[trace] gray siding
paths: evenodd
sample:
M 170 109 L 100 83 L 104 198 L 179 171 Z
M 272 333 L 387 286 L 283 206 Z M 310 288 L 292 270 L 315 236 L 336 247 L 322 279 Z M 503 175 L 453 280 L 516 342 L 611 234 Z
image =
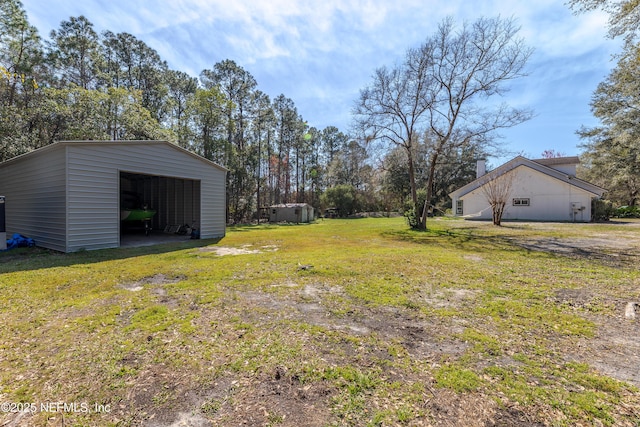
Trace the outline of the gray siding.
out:
M 6 214 L 7 236 L 17 233 L 33 238 L 38 246 L 61 251 L 66 251 L 65 236 L 66 225 L 65 176 L 65 152 L 64 147 L 53 147 L 27 156 L 15 159 L 0 166 L 0 195 L 6 196 Z
M 119 246 L 119 172 L 123 171 L 144 174 L 199 180 L 201 189 L 200 200 L 201 214 L 199 227 L 202 238 L 222 237 L 225 233 L 225 172 L 199 159 L 170 146 L 165 143 L 153 144 L 148 143 L 140 144 L 121 142 L 119 143 L 97 143 L 79 144 L 69 143 L 68 148 L 68 202 L 70 207 L 68 217 L 68 250 L 107 248 Z
M 152 191 L 167 194 L 163 204 L 183 205 L 183 210 L 166 208 L 167 215 L 176 217 L 165 219 L 177 223 L 191 223 L 195 218 L 202 238 L 222 237 L 225 233 L 225 184 L 226 170 L 166 142 L 139 142 L 61 142 L 0 164 L 0 195 L 6 196 L 7 235 L 19 233 L 34 239 L 39 246 L 67 252 L 79 250 L 118 247 L 120 242 L 120 172 L 127 172 L 171 178 L 157 180 L 161 184 Z
M 119 247 L 119 172 L 109 160 L 109 156 L 104 156 L 102 147 L 84 147 L 68 146 L 67 200 L 68 204 L 68 232 L 67 251 L 84 250 Z

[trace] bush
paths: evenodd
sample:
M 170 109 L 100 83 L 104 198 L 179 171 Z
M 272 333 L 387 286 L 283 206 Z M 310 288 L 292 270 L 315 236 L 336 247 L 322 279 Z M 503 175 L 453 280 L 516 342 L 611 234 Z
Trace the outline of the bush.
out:
M 615 210 L 615 212 L 613 216 L 617 218 L 640 218 L 640 207 L 636 206 L 621 206 Z
M 607 221 L 613 216 L 615 216 L 615 210 L 611 202 L 605 200 L 593 199 L 592 206 L 592 221 Z
M 404 215 L 411 229 L 420 229 L 421 225 L 421 218 L 422 212 L 426 197 L 426 189 L 417 189 L 418 206 L 420 206 L 420 210 L 416 211 L 411 197 L 407 197 L 404 203 Z
M 346 217 L 353 214 L 357 209 L 357 204 L 356 191 L 354 187 L 349 185 L 340 185 L 327 189 L 321 198 L 323 205 L 330 207 L 336 208 L 341 217 Z
M 411 229 L 420 229 L 421 225 L 421 220 L 420 216 L 416 214 L 416 210 L 412 207 L 404 212 L 404 217 L 406 218 L 407 222 Z

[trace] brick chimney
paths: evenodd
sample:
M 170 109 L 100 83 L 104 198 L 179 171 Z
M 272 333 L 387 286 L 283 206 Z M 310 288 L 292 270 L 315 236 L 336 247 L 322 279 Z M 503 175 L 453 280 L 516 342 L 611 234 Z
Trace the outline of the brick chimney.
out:
M 486 174 L 486 160 L 484 159 L 479 159 L 478 161 L 477 159 L 476 172 L 476 179 Z

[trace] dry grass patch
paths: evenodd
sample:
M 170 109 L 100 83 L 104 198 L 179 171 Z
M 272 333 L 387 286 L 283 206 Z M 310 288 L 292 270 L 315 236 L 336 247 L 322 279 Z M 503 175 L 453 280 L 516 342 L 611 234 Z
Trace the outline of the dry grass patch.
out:
M 637 370 L 632 369 L 640 364 L 640 331 L 637 321 L 623 318 L 626 302 L 640 300 L 640 274 L 637 269 L 640 229 L 635 222 L 616 224 L 579 224 L 508 223 L 499 229 L 480 222 L 433 220 L 427 233 L 408 231 L 402 219 L 328 220 L 309 225 L 289 226 L 260 225 L 231 228 L 221 243 L 200 241 L 145 248 L 113 250 L 62 255 L 39 250 L 0 254 L 0 399 L 31 411 L 0 413 L 0 425 L 95 425 L 99 426 L 244 425 L 298 426 L 467 425 L 555 426 L 590 425 L 632 426 L 640 424 Z M 41 402 L 81 403 L 102 411 L 41 410 Z M 599 247 L 611 237 L 626 242 Z M 603 254 L 619 254 L 613 263 Z

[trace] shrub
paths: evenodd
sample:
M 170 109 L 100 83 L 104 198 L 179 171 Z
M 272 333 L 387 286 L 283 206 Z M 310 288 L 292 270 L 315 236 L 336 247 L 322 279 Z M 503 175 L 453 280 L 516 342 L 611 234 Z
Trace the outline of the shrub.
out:
M 357 204 L 356 191 L 353 186 L 344 184 L 346 185 L 340 185 L 327 189 L 326 191 L 322 196 L 322 201 L 325 206 L 333 207 L 337 209 L 341 217 L 346 217 L 353 214 L 357 209 Z
M 421 223 L 421 219 L 419 215 L 418 216 L 414 207 L 410 208 L 404 212 L 404 216 L 406 219 L 408 224 L 411 229 L 420 229 Z
M 592 206 L 592 221 L 608 221 L 611 217 L 615 215 L 615 210 L 611 202 L 605 200 L 593 199 Z
M 617 218 L 640 218 L 640 207 L 636 206 L 621 206 L 615 210 L 615 212 L 613 216 Z

